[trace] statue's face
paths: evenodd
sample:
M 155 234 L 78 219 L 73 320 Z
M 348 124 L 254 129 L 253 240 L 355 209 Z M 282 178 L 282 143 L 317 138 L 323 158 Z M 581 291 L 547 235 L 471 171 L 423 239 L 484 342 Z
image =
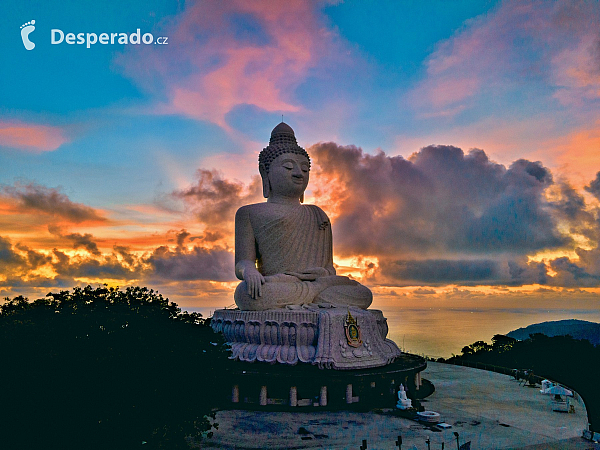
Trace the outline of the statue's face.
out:
M 295 197 L 300 198 L 304 192 L 308 184 L 309 178 L 309 164 L 308 160 L 305 156 L 292 153 L 285 153 L 274 159 L 270 166 L 268 175 L 271 187 L 272 194 L 280 195 L 288 197 Z

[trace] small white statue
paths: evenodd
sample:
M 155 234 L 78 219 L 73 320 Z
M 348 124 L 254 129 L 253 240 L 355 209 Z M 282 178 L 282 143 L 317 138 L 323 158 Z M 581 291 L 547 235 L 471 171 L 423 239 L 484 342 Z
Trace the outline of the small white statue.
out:
M 403 410 L 404 410 L 408 409 L 412 407 L 412 401 L 407 397 L 405 389 L 403 385 L 404 384 L 400 384 L 398 394 L 398 401 L 396 405 L 396 408 Z

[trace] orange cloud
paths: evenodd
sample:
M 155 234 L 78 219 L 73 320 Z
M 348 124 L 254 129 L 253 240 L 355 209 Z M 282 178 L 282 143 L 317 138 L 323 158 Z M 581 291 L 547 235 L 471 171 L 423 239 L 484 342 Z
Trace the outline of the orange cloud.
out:
M 0 122 L 0 146 L 12 147 L 34 152 L 42 152 L 55 150 L 68 141 L 63 132 L 60 128 L 48 126 L 15 122 Z
M 581 188 L 589 183 L 593 179 L 600 168 L 600 132 L 598 127 L 600 126 L 600 120 L 599 119 L 593 127 L 583 126 L 573 130 L 564 136 L 554 139 L 547 140 L 541 144 L 542 153 L 556 165 L 560 167 L 562 172 L 568 175 L 575 187 Z

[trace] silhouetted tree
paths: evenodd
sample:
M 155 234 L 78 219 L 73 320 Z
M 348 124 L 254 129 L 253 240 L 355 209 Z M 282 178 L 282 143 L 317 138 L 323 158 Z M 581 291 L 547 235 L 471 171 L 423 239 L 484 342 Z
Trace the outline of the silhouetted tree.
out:
M 186 448 L 185 437 L 209 432 L 211 425 L 210 415 L 224 395 L 221 391 L 228 361 L 221 337 L 212 331 L 207 321 L 198 314 L 182 314 L 179 308 L 156 292 L 143 287 L 113 288 L 88 286 L 49 294 L 44 298 L 31 302 L 21 296 L 5 300 L 0 309 L 0 447 L 9 449 L 24 448 L 47 448 L 76 449 Z
M 470 354 L 468 355 L 474 354 L 480 352 L 487 352 L 491 350 L 492 350 L 492 346 L 483 341 L 476 341 L 475 343 L 471 344 L 468 346 L 463 347 L 462 351 L 463 355 L 465 355 Z
M 514 344 L 514 343 L 518 341 L 514 338 L 503 335 L 497 334 L 492 337 L 492 348 L 494 351 L 501 352 L 509 350 Z
M 470 355 L 474 353 L 473 347 L 471 346 L 464 346 L 461 351 L 463 355 Z

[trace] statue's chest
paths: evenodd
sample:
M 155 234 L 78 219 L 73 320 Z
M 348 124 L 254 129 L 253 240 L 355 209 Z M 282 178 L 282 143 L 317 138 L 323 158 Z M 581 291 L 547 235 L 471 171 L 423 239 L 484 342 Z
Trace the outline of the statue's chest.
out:
M 265 204 L 265 207 L 258 211 L 259 214 L 256 214 L 251 217 L 251 222 L 255 235 L 260 235 L 265 232 L 272 232 L 276 230 L 284 231 L 287 229 L 292 230 L 302 226 L 306 226 L 310 227 L 312 220 L 313 213 L 306 207 L 302 206 L 294 209 L 288 208 L 278 205 L 271 205 Z
M 262 213 L 251 218 L 252 227 L 256 231 L 269 226 L 280 223 L 285 223 L 289 221 L 289 214 L 286 215 L 285 212 L 278 209 L 266 209 L 260 212 Z
M 277 250 L 271 247 L 280 247 L 285 242 L 290 240 L 293 241 L 301 239 L 311 239 L 314 234 L 318 229 L 318 215 L 309 207 L 304 206 L 290 211 L 283 208 L 266 208 L 260 215 L 251 219 L 255 236 L 259 249 L 263 249 L 270 247 L 272 251 L 276 252 Z

